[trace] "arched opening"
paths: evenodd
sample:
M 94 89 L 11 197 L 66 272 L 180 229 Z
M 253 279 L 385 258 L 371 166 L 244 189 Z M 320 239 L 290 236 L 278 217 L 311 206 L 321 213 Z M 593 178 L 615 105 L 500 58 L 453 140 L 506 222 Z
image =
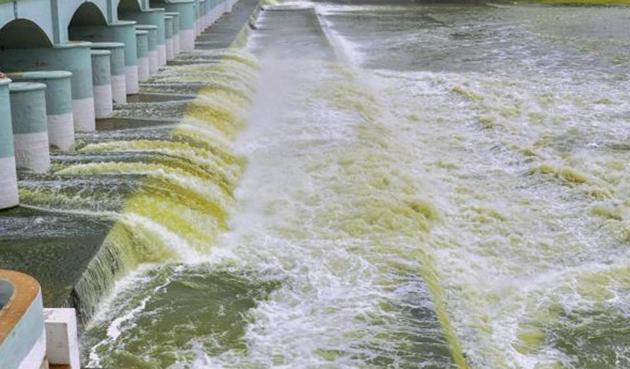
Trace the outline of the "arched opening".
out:
M 17 19 L 8 23 L 0 29 L 0 48 L 9 49 L 47 48 L 52 47 L 52 43 L 46 33 L 35 23 L 27 19 Z
M 108 25 L 105 17 L 101 11 L 98 6 L 93 3 L 89 2 L 85 2 L 76 10 L 69 24 L 69 28 L 81 26 Z
M 141 6 L 138 0 L 120 0 L 117 11 L 119 15 L 122 14 L 126 13 L 139 12 L 141 11 Z

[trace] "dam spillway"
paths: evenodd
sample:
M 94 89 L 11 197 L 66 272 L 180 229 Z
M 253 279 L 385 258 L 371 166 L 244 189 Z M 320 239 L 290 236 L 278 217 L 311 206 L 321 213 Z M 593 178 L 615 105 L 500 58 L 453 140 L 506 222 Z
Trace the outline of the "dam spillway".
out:
M 51 150 L 51 169 L 44 174 L 18 171 L 22 206 L 1 213 L 0 259 L 3 267 L 30 268 L 42 283 L 46 306 L 75 306 L 82 324 L 81 355 L 85 368 L 250 368 L 615 369 L 628 367 L 628 138 L 628 9 L 454 4 L 342 4 L 327 2 L 258 3 L 243 0 L 204 33 L 174 8 L 153 12 L 164 16 L 164 51 L 190 48 L 188 36 L 174 36 L 174 30 L 186 29 L 197 35 L 193 49 L 177 55 L 114 108 L 112 117 L 96 120 L 95 131 L 77 132 L 75 151 Z M 103 38 L 99 24 L 92 44 L 121 41 Z M 64 260 L 64 268 L 51 267 L 50 260 Z

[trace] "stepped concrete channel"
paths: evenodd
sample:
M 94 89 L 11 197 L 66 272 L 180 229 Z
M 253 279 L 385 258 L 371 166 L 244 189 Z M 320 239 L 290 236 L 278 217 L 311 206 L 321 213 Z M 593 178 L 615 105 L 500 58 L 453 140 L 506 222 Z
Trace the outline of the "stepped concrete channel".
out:
M 98 251 L 113 222 L 87 220 L 77 214 L 55 214 L 55 221 L 79 231 L 69 235 L 65 233 L 31 236 L 29 229 L 45 218 L 49 210 L 20 205 L 19 190 L 23 182 L 47 176 L 55 157 L 73 152 L 78 135 L 98 135 L 100 131 L 127 129 L 166 123 L 150 119 L 117 118 L 115 112 L 129 103 L 180 100 L 181 96 L 158 94 L 151 90 L 143 91 L 142 83 L 159 74 L 161 66 L 186 64 L 185 53 L 198 49 L 217 49 L 229 46 L 259 8 L 258 0 L 200 0 L 0 0 L 0 269 L 0 288 L 0 367 L 4 369 L 79 368 L 77 333 L 81 322 L 75 309 L 74 287 Z

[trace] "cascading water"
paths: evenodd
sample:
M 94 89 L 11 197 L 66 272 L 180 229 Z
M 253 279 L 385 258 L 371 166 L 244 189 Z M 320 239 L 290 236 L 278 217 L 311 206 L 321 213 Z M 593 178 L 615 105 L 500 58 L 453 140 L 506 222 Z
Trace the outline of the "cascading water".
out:
M 628 10 L 614 9 L 439 5 L 335 5 L 328 3 L 295 2 L 266 7 L 251 33 L 238 38 L 259 61 L 242 51 L 194 51 L 164 71 L 143 90 L 178 97 L 155 103 L 136 102 L 120 108 L 117 114 L 132 128 L 82 136 L 78 154 L 56 156 L 54 176 L 25 179 L 21 197 L 33 207 L 58 209 L 111 226 L 102 249 L 76 287 L 73 296 L 86 317 L 94 315 L 81 339 L 87 368 L 249 368 L 620 369 L 630 366 L 628 331 L 630 285 L 627 246 L 630 240 L 628 167 L 628 41 L 623 37 Z M 146 123 L 146 118 L 163 123 L 157 127 Z

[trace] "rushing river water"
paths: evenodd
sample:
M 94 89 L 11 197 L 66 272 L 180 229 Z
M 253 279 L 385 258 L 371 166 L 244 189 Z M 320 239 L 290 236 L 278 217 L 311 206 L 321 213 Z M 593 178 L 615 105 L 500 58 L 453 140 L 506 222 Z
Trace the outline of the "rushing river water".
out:
M 112 260 L 123 260 L 127 273 L 97 311 L 82 339 L 87 366 L 101 368 L 245 368 L 618 369 L 630 367 L 630 40 L 630 10 L 610 8 L 552 8 L 523 6 L 395 5 L 341 5 L 303 2 L 265 8 L 244 50 L 223 52 L 217 64 L 170 67 L 154 82 L 156 89 L 185 88 L 194 82 L 204 87 L 194 102 L 132 105 L 117 114 L 139 110 L 154 117 L 176 117 L 180 122 L 166 130 L 138 130 L 81 148 L 87 162 L 58 167 L 57 176 L 144 177 L 140 189 L 117 201 L 119 190 L 97 192 L 120 203 L 111 209 L 117 222 L 107 239 L 110 253 L 94 262 L 92 279 L 104 279 Z

